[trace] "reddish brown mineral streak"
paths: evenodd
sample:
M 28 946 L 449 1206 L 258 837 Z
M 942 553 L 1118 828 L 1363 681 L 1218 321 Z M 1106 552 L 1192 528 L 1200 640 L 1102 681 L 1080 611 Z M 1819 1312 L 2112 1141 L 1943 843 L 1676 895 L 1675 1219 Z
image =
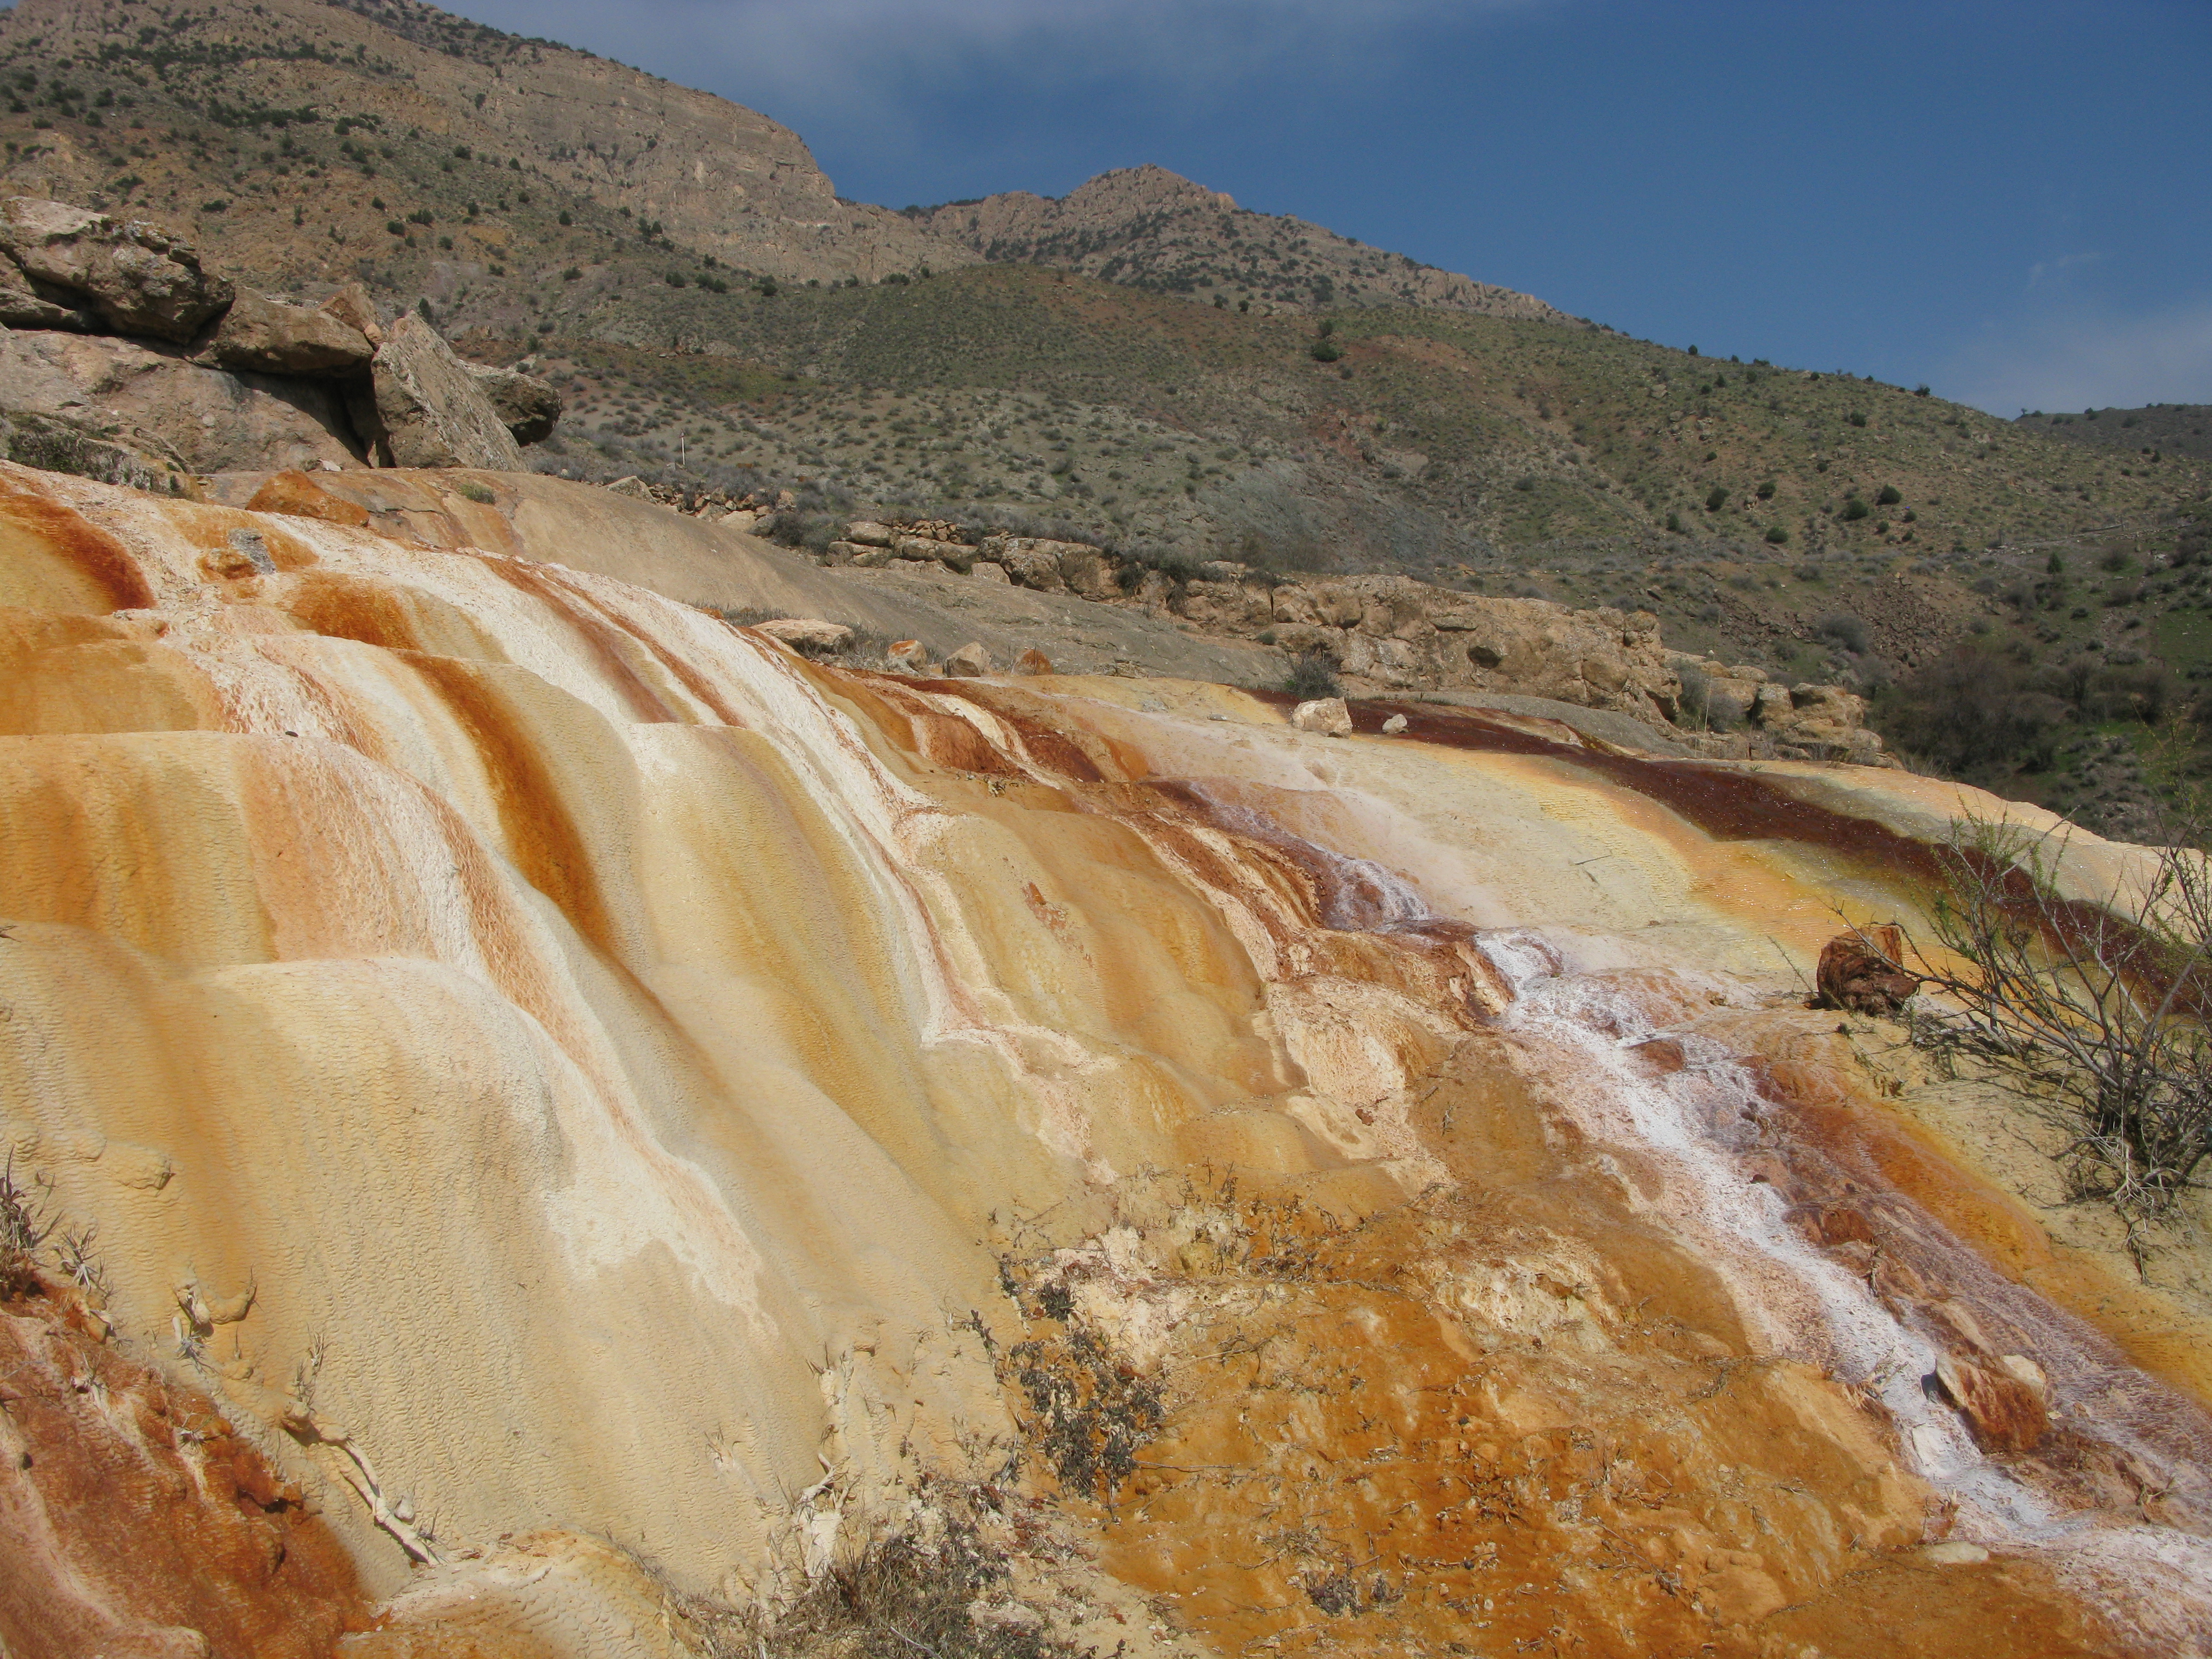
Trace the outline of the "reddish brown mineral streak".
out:
M 90 1654 L 209 1654 L 216 1659 L 322 1659 L 345 1630 L 363 1627 L 368 1613 L 349 1559 L 333 1534 L 303 1507 L 301 1498 L 202 1395 L 179 1389 L 87 1332 L 93 1322 L 61 1301 L 40 1294 L 0 1305 L 0 1650 L 19 1659 L 73 1659 Z

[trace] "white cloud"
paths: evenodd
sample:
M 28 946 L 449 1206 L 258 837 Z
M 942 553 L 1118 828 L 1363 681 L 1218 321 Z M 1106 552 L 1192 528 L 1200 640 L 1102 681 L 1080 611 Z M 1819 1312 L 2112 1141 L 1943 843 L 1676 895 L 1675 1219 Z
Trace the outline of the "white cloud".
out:
M 1947 396 L 2008 417 L 2024 409 L 2058 411 L 2170 402 L 2212 403 L 2212 297 L 2134 318 L 2087 310 L 2030 319 L 2000 330 L 1956 354 L 1938 379 L 1938 388 Z

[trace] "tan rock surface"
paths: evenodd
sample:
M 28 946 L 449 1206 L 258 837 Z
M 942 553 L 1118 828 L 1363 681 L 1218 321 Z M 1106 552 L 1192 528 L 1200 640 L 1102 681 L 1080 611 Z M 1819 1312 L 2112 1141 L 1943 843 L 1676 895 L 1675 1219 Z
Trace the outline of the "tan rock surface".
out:
M 330 309 L 295 304 L 242 289 L 225 313 L 204 353 L 216 367 L 276 374 L 345 376 L 367 372 L 375 349 L 360 328 L 343 320 Z
M 0 468 L 0 1110 L 59 1212 L 97 1225 L 118 1338 L 181 1367 L 180 1331 L 225 1407 L 323 1506 L 374 1593 L 433 1623 L 483 1618 L 478 1589 L 550 1653 L 659 1653 L 667 1626 L 612 1634 L 672 1589 L 744 1601 L 915 1512 L 921 1472 L 998 1477 L 1018 1433 L 1033 1452 L 1002 1504 L 1008 1554 L 1057 1514 L 1116 1583 L 1159 1597 L 1159 1642 L 1294 1652 L 1525 1645 L 1564 1624 L 1598 1652 L 1844 1650 L 1872 1620 L 1970 1656 L 2031 1628 L 2052 1654 L 2172 1651 L 2203 1607 L 2191 1482 L 2204 1313 L 2166 1304 L 2200 1350 L 2158 1382 L 2095 1330 L 2151 1293 L 2083 1266 L 2047 1280 L 2075 1322 L 1990 1267 L 2033 1238 L 1962 1164 L 1907 1157 L 1875 1073 L 1797 999 L 1838 896 L 1918 915 L 1910 868 L 1857 859 L 1849 825 L 1932 807 L 1876 773 L 1645 762 L 1431 708 L 1392 740 L 1300 732 L 1279 708 L 1217 684 L 1056 676 L 918 683 L 826 669 L 676 600 L 542 556 L 558 548 L 736 581 L 847 581 L 640 501 L 496 475 L 329 474 L 371 526 L 179 501 Z M 2121 1484 L 2031 1537 L 1979 1495 L 2061 1478 L 1984 1458 L 1954 1413 L 1925 1396 L 1942 1302 L 2040 1368 L 2083 1444 L 2122 1419 L 2157 1491 Z M 1054 1461 L 1050 1413 L 1096 1387 L 1123 1415 L 1070 1428 L 1127 1462 Z M 1856 1207 L 1886 1267 L 1853 1268 L 1865 1237 L 1814 1243 L 1792 1221 L 1803 1206 Z M 1991 1559 L 1912 1576 L 1947 1504 Z M 1007 602 L 1075 603 L 940 574 L 901 578 Z M 1856 791 L 1850 818 L 1786 790 Z
M 325 383 L 204 368 L 167 350 L 114 337 L 0 330 L 0 410 L 62 416 L 83 422 L 191 472 L 215 472 L 241 466 L 315 470 L 326 460 L 343 468 L 363 465 L 341 434 L 351 431 L 337 391 Z
M 179 235 L 145 222 L 123 220 L 68 204 L 33 198 L 11 198 L 0 202 L 0 260 L 10 261 L 40 293 L 90 313 L 108 329 L 176 342 L 188 342 L 230 305 L 234 291 L 227 280 L 202 270 L 198 252 Z
M 501 416 L 472 374 L 434 329 L 416 317 L 404 314 L 394 323 L 373 357 L 374 410 L 378 428 L 373 446 L 383 465 L 414 468 L 473 467 L 514 471 L 522 466 L 520 448 Z

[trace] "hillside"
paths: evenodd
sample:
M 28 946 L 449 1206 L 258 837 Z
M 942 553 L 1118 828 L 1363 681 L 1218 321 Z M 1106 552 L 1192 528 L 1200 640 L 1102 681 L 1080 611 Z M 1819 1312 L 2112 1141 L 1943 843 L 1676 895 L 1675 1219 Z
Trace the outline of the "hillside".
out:
M 1057 203 L 1017 194 L 902 214 L 840 201 L 797 136 L 747 110 L 545 41 L 522 40 L 410 3 L 222 0 L 168 15 L 91 0 L 28 0 L 0 18 L 1 187 L 102 204 L 177 225 L 246 281 L 311 297 L 358 278 L 389 314 L 416 308 L 481 360 L 530 362 L 560 380 L 570 412 L 536 464 L 581 478 L 792 489 L 803 502 L 784 533 L 826 540 L 835 514 L 878 510 L 1074 535 L 1176 568 L 1222 556 L 1276 569 L 1402 570 L 1432 580 L 1657 611 L 1671 644 L 1789 677 L 1880 687 L 1967 646 L 2068 706 L 2081 726 L 2047 756 L 2040 736 L 1979 767 L 1984 781 L 2119 828 L 2142 793 L 2075 743 L 2133 744 L 2145 728 L 2096 711 L 2175 708 L 2212 667 L 2212 611 L 2198 557 L 2212 470 L 2183 443 L 2082 444 L 2092 422 L 2014 422 L 1854 377 L 1702 359 L 1575 322 L 1534 300 L 1409 264 L 1297 221 L 1257 215 L 1158 167 L 1107 174 Z
M 574 258 L 669 247 L 787 281 L 861 279 L 967 257 L 886 210 L 841 201 L 798 136 L 742 106 L 549 41 L 520 39 L 407 0 L 219 0 L 173 12 L 102 0 L 23 0 L 0 18 L 0 73 L 15 92 L 5 128 L 11 188 L 108 204 L 178 223 L 224 262 L 283 285 L 356 274 L 364 261 L 389 289 L 418 291 L 442 268 L 478 282 Z
M 2017 418 L 2019 425 L 2070 443 L 2212 459 L 2212 404 L 2154 404 L 2135 409 L 2111 408 L 2069 413 L 2031 412 Z
M 1576 321 L 1539 300 L 1374 248 L 1289 216 L 1267 216 L 1239 208 L 1233 200 L 1155 165 L 1099 174 L 1062 199 L 1022 191 L 904 211 L 915 222 L 990 262 L 1033 264 L 1250 311 L 1324 311 L 1340 306 L 1406 305 L 1561 323 Z

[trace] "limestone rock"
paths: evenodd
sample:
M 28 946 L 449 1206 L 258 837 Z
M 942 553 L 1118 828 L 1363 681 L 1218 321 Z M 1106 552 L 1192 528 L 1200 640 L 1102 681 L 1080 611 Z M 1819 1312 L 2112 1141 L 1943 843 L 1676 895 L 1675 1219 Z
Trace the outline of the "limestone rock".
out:
M 846 625 L 813 618 L 780 618 L 757 624 L 756 630 L 805 653 L 831 653 L 842 648 L 852 640 L 854 629 Z
M 610 492 L 647 501 L 654 501 L 650 488 L 641 479 L 634 475 L 628 475 L 605 486 Z
M 519 445 L 531 445 L 550 436 L 562 411 L 562 401 L 557 390 L 544 380 L 514 368 L 464 362 L 464 366 Z
M 1302 702 L 1292 710 L 1291 725 L 1302 731 L 1335 737 L 1349 736 L 1352 731 L 1352 723 L 1346 701 L 1341 696 Z
M 991 561 L 979 560 L 973 565 L 970 574 L 977 579 L 1001 585 L 1012 585 L 1012 579 L 1004 565 Z
M 242 289 L 198 356 L 220 368 L 281 374 L 349 376 L 368 368 L 376 349 L 361 331 L 341 320 L 326 308 L 299 306 Z
M 8 256 L 0 252 L 0 326 L 31 329 L 63 329 L 89 332 L 96 328 L 98 320 L 88 307 L 72 295 L 66 299 L 49 296 L 63 292 L 53 289 L 42 295 L 21 269 Z
M 1937 1364 L 1936 1378 L 1945 1395 L 1965 1419 L 1977 1443 L 1987 1452 L 2026 1453 L 2039 1445 L 2050 1428 L 2049 1412 L 2035 1389 L 2008 1371 L 1992 1370 L 1970 1359 L 1948 1354 Z
M 861 520 L 848 524 L 845 540 L 860 545 L 889 549 L 897 538 L 890 526 L 875 521 Z
M 1061 574 L 1058 553 L 1044 544 L 1025 538 L 996 538 L 986 550 L 1001 564 L 1015 584 L 1045 592 L 1065 592 L 1067 586 Z
M 114 331 L 186 343 L 230 305 L 234 294 L 228 282 L 204 271 L 191 245 L 145 222 L 126 221 L 60 203 L 28 197 L 0 201 L 0 252 L 19 269 L 35 294 L 73 308 L 88 309 Z
M 74 425 L 187 473 L 319 469 L 325 461 L 342 469 L 359 466 L 340 389 L 331 382 L 226 371 L 197 365 L 173 351 L 112 336 L 41 331 L 0 331 L 0 409 L 15 416 Z M 90 475 L 123 482 L 106 470 Z
M 322 302 L 322 309 L 368 339 L 373 348 L 382 343 L 386 337 L 375 307 L 364 285 L 357 280 L 345 283 Z
M 980 643 L 971 641 L 948 655 L 944 665 L 945 675 L 955 678 L 975 678 L 988 675 L 994 672 L 994 665 L 988 651 Z
M 976 555 L 976 550 L 965 544 L 927 537 L 901 535 L 893 542 L 891 550 L 895 556 L 921 562 L 934 562 L 965 574 L 969 570 Z
M 501 416 L 452 349 L 428 324 L 410 314 L 399 318 L 374 356 L 373 367 L 374 416 L 380 428 L 374 440 L 380 457 L 392 465 L 410 467 L 473 467 L 495 471 L 520 471 L 523 464 L 520 448 Z
M 921 641 L 909 639 L 892 642 L 886 653 L 887 662 L 896 672 L 918 672 L 927 660 L 927 649 Z
M 1919 988 L 1921 981 L 1900 966 L 1904 946 L 1901 930 L 1893 924 L 1838 933 L 1824 945 L 1817 965 L 1815 1006 L 1884 1017 L 1894 1015 Z
M 1408 726 L 1408 718 L 1401 713 L 1390 716 L 1382 723 L 1382 731 L 1386 735 L 1395 736 L 1402 733 Z
M 1933 1566 L 1979 1565 L 1990 1559 L 1990 1551 L 1968 1540 L 1951 1540 L 1927 1545 L 1918 1552 L 1919 1559 Z
M 1017 663 L 1017 671 L 1024 675 L 1049 675 L 1055 672 L 1049 656 L 1035 647 L 1028 647 L 1023 651 Z
M 2047 1374 L 2040 1364 L 2027 1356 L 2014 1353 L 1999 1356 L 1997 1364 L 2008 1375 L 2027 1388 L 2047 1407 L 2052 1403 L 2053 1395 Z

